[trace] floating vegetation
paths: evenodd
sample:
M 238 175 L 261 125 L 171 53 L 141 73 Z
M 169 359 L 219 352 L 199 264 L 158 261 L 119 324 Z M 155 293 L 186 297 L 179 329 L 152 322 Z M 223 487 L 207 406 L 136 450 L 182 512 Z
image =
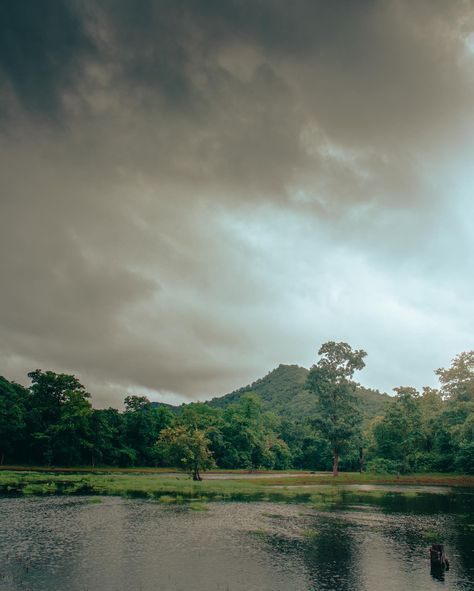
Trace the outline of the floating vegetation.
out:
M 178 501 L 176 497 L 169 495 L 163 495 L 158 498 L 159 502 L 165 504 L 176 504 Z
M 200 512 L 204 512 L 209 510 L 209 508 L 205 503 L 192 501 L 188 505 L 189 509 L 193 511 Z
M 320 536 L 320 532 L 319 532 L 316 530 L 310 529 L 312 530 L 304 530 L 303 533 L 303 537 L 308 540 L 312 540 L 317 538 Z
M 440 540 L 443 540 L 443 535 L 440 531 L 432 529 L 429 529 L 422 532 L 422 537 L 423 541 L 427 544 L 440 543 Z

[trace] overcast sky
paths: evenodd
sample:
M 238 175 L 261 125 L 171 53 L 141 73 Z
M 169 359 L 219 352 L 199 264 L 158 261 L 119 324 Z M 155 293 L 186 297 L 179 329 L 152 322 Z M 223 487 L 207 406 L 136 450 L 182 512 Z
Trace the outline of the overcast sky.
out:
M 474 3 L 454 0 L 140 0 L 4 0 L 0 14 L 0 375 L 27 384 L 26 372 L 38 368 L 75 373 L 93 395 L 94 404 L 119 406 L 127 393 L 147 394 L 151 399 L 172 402 L 210 398 L 254 381 L 282 362 L 311 366 L 322 342 L 341 339 L 368 352 L 367 367 L 357 378 L 365 385 L 390 392 L 397 385 L 436 385 L 433 369 L 448 365 L 455 354 L 474 348 Z

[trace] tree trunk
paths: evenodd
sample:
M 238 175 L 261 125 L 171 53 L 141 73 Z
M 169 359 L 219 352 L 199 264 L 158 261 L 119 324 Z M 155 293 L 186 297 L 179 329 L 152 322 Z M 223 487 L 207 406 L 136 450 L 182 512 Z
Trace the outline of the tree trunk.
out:
M 430 555 L 431 565 L 437 567 L 441 567 L 449 569 L 449 562 L 444 552 L 444 544 L 432 544 L 430 551 Z
M 333 472 L 332 470 L 333 476 L 338 476 L 339 455 L 339 453 L 338 452 L 334 450 L 333 453 Z
M 359 447 L 359 472 L 362 473 L 363 471 L 364 466 L 363 447 Z

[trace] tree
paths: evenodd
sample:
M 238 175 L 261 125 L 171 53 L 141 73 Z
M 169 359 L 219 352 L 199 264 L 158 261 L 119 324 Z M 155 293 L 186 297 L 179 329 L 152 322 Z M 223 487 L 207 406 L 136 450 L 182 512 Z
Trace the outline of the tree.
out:
M 223 413 L 223 424 L 221 430 L 222 444 L 216 455 L 220 466 L 231 468 L 287 468 L 292 457 L 287 444 L 278 435 L 277 430 L 281 419 L 269 412 L 264 412 L 262 403 L 259 397 L 253 393 L 245 393 L 236 404 L 229 405 Z
M 311 420 L 307 419 L 303 422 L 299 422 L 283 419 L 279 429 L 281 438 L 288 446 L 293 468 L 307 470 L 328 470 L 332 465 L 332 453 L 328 441 L 315 431 Z
M 209 446 L 209 441 L 204 430 L 189 428 L 183 425 L 166 428 L 161 433 L 157 444 L 159 452 L 166 461 L 175 466 L 179 467 L 189 473 L 195 481 L 202 481 L 200 472 L 212 468 L 215 464 Z
M 446 399 L 452 400 L 456 399 L 463 402 L 474 402 L 474 351 L 460 353 L 453 359 L 451 367 L 447 369 L 442 368 L 436 369 L 436 373 L 442 386 L 442 393 Z
M 313 423 L 325 438 L 330 442 L 333 459 L 333 475 L 337 476 L 341 453 L 352 439 L 360 432 L 361 422 L 361 416 L 357 406 L 357 400 L 355 396 L 356 385 L 352 380 L 354 371 L 363 369 L 366 352 L 362 350 L 353 350 L 347 343 L 330 341 L 322 345 L 318 352 L 321 358 L 310 370 L 307 381 L 307 389 L 317 397 L 317 415 Z
M 11 382 L 0 376 L 0 465 L 3 465 L 5 459 L 11 462 L 15 458 L 19 458 L 18 449 L 23 442 L 25 435 L 25 413 L 26 415 L 25 402 L 27 397 L 28 391 L 18 384 Z
M 91 423 L 92 407 L 84 392 L 77 390 L 75 391 L 67 391 L 61 404 L 59 417 L 57 423 L 51 425 L 49 432 L 51 436 L 51 445 L 54 462 L 63 465 L 80 465 L 89 459 L 90 451 L 92 446 L 91 435 Z
M 74 375 L 60 374 L 50 371 L 44 372 L 38 369 L 27 374 L 32 380 L 32 384 L 29 390 L 28 411 L 28 428 L 30 436 L 31 455 L 34 460 L 51 464 L 55 459 L 62 464 L 72 464 L 80 462 L 83 458 L 88 447 L 88 421 L 91 413 L 90 394 L 86 392 L 84 387 Z
M 441 368 L 435 371 L 441 384 L 441 393 L 445 402 L 443 410 L 439 416 L 439 431 L 437 435 L 437 452 L 442 461 L 441 469 L 452 470 L 454 466 L 464 471 L 472 472 L 474 468 L 474 446 L 470 426 L 474 412 L 474 351 L 459 353 L 453 360 L 450 368 L 446 369 Z
M 165 407 L 155 408 L 147 398 L 143 396 L 127 396 L 125 399 L 125 412 L 123 416 L 124 422 L 125 443 L 127 448 L 135 452 L 129 457 L 132 464 L 148 465 L 156 463 L 156 451 L 155 444 L 161 430 L 171 424 L 172 418 L 171 412 Z
M 393 403 L 388 409 L 384 417 L 373 425 L 373 434 L 375 445 L 375 455 L 388 461 L 395 471 L 405 472 L 417 469 L 420 455 L 423 449 L 423 426 L 420 405 L 421 398 L 417 390 L 411 387 L 394 388 L 397 394 Z
M 98 463 L 104 465 L 120 465 L 121 450 L 124 446 L 123 437 L 123 416 L 115 409 L 110 408 L 106 409 L 93 409 L 90 423 L 91 427 L 91 438 L 90 461 L 93 468 Z

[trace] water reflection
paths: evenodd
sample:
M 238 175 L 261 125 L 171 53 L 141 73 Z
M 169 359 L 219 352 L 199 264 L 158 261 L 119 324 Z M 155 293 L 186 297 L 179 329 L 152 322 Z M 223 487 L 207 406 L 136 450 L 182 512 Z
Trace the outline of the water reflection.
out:
M 440 495 L 382 495 L 370 500 L 349 495 L 338 500 L 331 510 L 317 510 L 308 505 L 291 505 L 268 503 L 210 503 L 205 511 L 193 511 L 185 507 L 168 507 L 156 502 L 108 498 L 96 503 L 87 498 L 0 498 L 0 591 L 67 589 L 71 591 L 156 591 L 357 591 L 432 591 L 442 585 L 445 590 L 466 591 L 474 589 L 474 526 L 472 494 Z M 441 537 L 451 564 L 450 571 L 431 570 L 428 549 L 434 537 Z
M 337 510 L 317 513 L 314 518 L 300 548 L 271 539 L 272 551 L 292 552 L 303 556 L 310 583 L 308 588 L 316 591 L 337 590 L 370 591 L 375 590 L 394 591 L 409 590 L 426 591 L 438 588 L 441 581 L 445 589 L 469 591 L 474 590 L 474 541 L 473 494 L 460 493 L 459 498 L 452 495 L 448 498 L 442 499 L 438 496 L 407 494 L 402 498 L 391 495 L 378 496 L 361 504 L 360 497 L 348 496 L 344 501 L 335 503 Z M 451 570 L 431 568 L 429 553 L 429 548 L 434 540 L 446 544 L 446 552 L 451 563 Z
M 445 574 L 448 569 L 449 571 L 449 566 L 447 569 L 443 566 L 438 565 L 434 565 L 432 564 L 430 568 L 430 573 L 433 578 L 434 579 L 438 581 L 444 582 L 445 580 Z
M 353 533 L 353 528 L 346 522 L 337 520 L 331 523 L 327 523 L 321 518 L 315 525 L 314 533 L 310 538 L 304 552 L 304 557 L 312 586 L 315 590 L 322 591 L 337 589 L 341 591 L 352 591 L 359 588 L 360 575 L 359 570 L 359 549 Z

